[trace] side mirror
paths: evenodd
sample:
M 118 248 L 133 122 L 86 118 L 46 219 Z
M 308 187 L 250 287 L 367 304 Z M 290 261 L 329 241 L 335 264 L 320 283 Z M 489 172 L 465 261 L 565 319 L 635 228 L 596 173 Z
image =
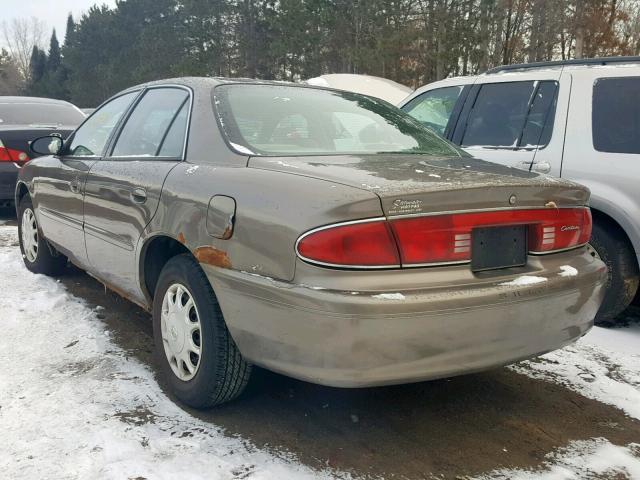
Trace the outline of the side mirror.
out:
M 32 141 L 30 145 L 30 150 L 35 153 L 41 155 L 56 155 L 62 150 L 63 142 L 59 136 L 53 135 L 48 136 L 40 137 Z

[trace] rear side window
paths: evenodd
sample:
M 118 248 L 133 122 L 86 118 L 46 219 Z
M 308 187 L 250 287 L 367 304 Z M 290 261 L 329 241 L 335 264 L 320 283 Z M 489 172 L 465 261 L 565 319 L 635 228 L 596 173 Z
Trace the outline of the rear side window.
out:
M 111 157 L 154 157 L 159 156 L 167 139 L 174 142 L 177 136 L 184 135 L 186 128 L 186 115 L 179 119 L 182 107 L 187 103 L 189 95 L 186 90 L 175 88 L 155 88 L 147 91 L 132 112 L 121 131 L 112 153 Z M 176 155 L 175 144 L 164 151 L 171 156 L 182 156 L 182 145 Z M 169 134 L 175 122 L 179 124 L 170 138 Z
M 603 152 L 635 154 L 640 154 L 640 77 L 626 77 L 622 78 L 609 78 L 596 80 L 593 90 L 592 120 L 593 136 L 593 143 L 595 150 Z
M 455 105 L 464 87 L 462 86 L 454 86 L 431 90 L 413 99 L 402 107 L 403 110 L 423 124 L 437 132 L 438 134 L 443 135 L 452 113 Z
M 189 107 L 189 102 L 185 100 L 179 112 L 168 131 L 160 149 L 159 154 L 160 157 L 168 157 L 177 158 L 182 156 L 184 147 L 187 127 Z
M 556 105 L 557 81 L 527 81 L 486 84 L 481 86 L 467 121 L 461 144 L 463 146 L 484 146 L 494 148 L 506 148 L 513 149 L 529 147 L 543 147 L 550 141 Z

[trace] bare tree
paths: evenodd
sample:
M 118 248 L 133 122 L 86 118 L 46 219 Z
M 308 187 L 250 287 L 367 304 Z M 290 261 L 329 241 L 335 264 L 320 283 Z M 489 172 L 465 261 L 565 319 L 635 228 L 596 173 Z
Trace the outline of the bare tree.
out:
M 34 47 L 42 48 L 44 44 L 44 39 L 46 27 L 45 22 L 35 17 L 28 18 L 15 18 L 10 21 L 2 21 L 2 31 L 3 39 L 10 54 L 17 66 L 22 82 L 27 82 L 30 77 L 30 59 Z
M 11 57 L 8 51 L 4 49 L 0 49 L 0 95 L 16 95 L 20 92 L 21 82 L 20 74 L 16 64 Z

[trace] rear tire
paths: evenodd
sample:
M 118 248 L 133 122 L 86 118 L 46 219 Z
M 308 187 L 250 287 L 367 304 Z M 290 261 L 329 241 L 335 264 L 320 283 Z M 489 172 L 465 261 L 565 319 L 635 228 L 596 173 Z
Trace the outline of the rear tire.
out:
M 594 222 L 592 237 L 590 243 L 601 259 L 607 265 L 608 274 L 605 297 L 595 319 L 595 325 L 604 325 L 614 323 L 617 316 L 625 310 L 632 302 L 638 289 L 640 278 L 638 270 L 637 259 L 629 243 L 615 226 L 601 222 Z
M 67 263 L 67 258 L 50 245 L 42 233 L 39 227 L 31 199 L 28 194 L 20 200 L 18 210 L 18 229 L 19 243 L 22 255 L 25 265 L 30 272 L 52 276 L 56 276 L 60 275 L 65 271 Z
M 196 260 L 189 254 L 181 254 L 170 259 L 162 270 L 156 287 L 153 304 L 153 327 L 156 359 L 176 397 L 187 405 L 199 409 L 209 408 L 231 400 L 240 395 L 248 383 L 252 367 L 242 357 L 227 328 L 216 297 L 207 278 Z

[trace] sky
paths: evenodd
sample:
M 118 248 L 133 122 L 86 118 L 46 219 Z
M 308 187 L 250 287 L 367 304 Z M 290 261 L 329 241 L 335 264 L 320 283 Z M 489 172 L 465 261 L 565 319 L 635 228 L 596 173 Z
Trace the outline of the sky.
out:
M 115 6 L 115 0 L 0 0 L 0 21 L 9 21 L 13 18 L 28 17 L 34 16 L 44 21 L 47 28 L 47 33 L 45 36 L 45 46 L 47 46 L 51 34 L 51 30 L 55 28 L 58 39 L 62 43 L 66 28 L 67 15 L 71 12 L 76 20 L 94 4 L 105 4 L 111 7 Z M 0 36 L 0 47 L 4 45 L 4 41 Z

